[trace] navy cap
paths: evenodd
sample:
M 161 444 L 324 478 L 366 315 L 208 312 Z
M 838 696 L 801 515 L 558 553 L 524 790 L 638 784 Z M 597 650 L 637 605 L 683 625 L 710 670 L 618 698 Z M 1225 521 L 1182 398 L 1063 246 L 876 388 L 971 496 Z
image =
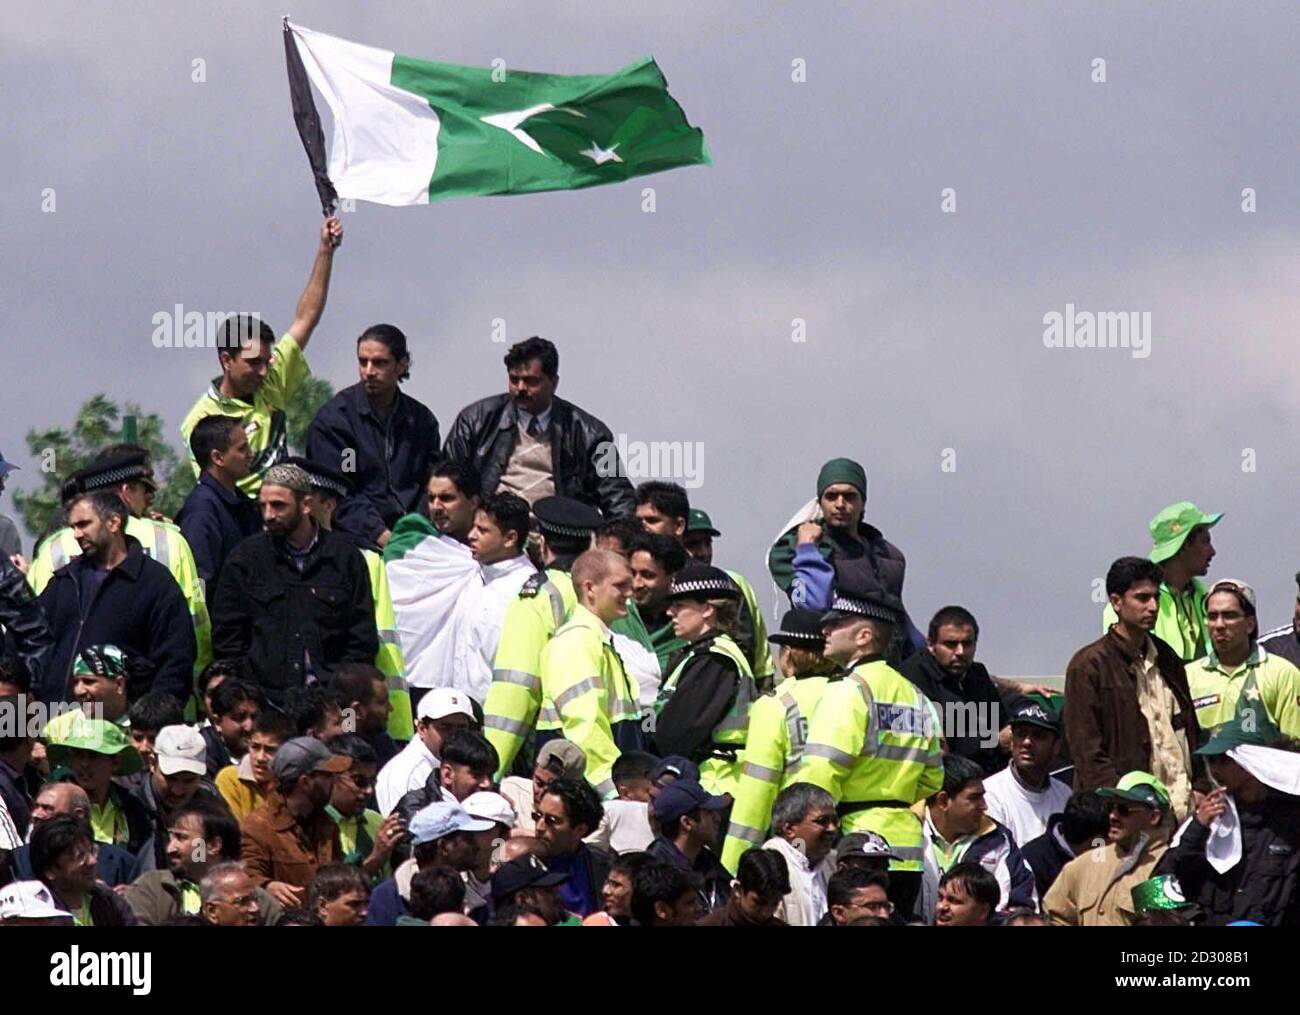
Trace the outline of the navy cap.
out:
M 670 821 L 697 809 L 720 811 L 731 805 L 733 798 L 729 795 L 711 795 L 695 780 L 679 779 L 660 789 L 654 800 L 653 809 L 655 818 L 660 821 Z
M 1040 704 L 1027 697 L 1020 697 L 1013 704 L 1007 721 L 1010 725 L 1021 724 L 1032 725 L 1051 730 L 1059 735 L 1060 729 L 1059 724 L 1049 711 Z
M 803 608 L 794 608 L 786 612 L 782 618 L 780 630 L 769 635 L 768 641 L 778 644 L 820 652 L 824 649 L 825 639 L 822 630 L 822 611 Z
M 856 575 L 846 577 L 837 568 L 836 585 L 830 609 L 822 618 L 823 623 L 847 617 L 867 617 L 895 624 L 901 621 L 904 610 L 900 600 L 881 586 L 858 580 Z
M 12 471 L 20 469 L 19 467 L 5 460 L 3 453 L 0 453 L 0 478 L 2 478 Z
M 578 500 L 561 496 L 550 496 L 538 500 L 531 508 L 538 521 L 538 528 L 541 533 L 571 538 L 580 538 L 591 535 L 605 520 L 597 509 Z
M 307 474 L 311 486 L 315 489 L 333 494 L 341 499 L 348 496 L 352 490 L 352 482 L 346 474 L 301 456 L 291 456 L 282 460 L 282 464 L 296 465 Z
M 147 455 L 142 452 L 124 452 L 86 466 L 72 474 L 63 484 L 62 495 L 65 502 L 84 493 L 112 489 L 124 483 L 139 480 L 156 489 Z
M 693 599 L 732 598 L 739 599 L 741 595 L 740 589 L 727 572 L 713 566 L 697 563 L 692 563 L 685 566 L 674 575 L 671 587 L 665 599 L 669 601 L 686 598 Z
M 677 779 L 684 779 L 698 782 L 700 773 L 697 764 L 685 756 L 677 755 L 671 755 L 663 757 L 651 772 L 650 777 L 651 782 L 656 784 L 665 776 L 670 775 Z
M 554 887 L 569 881 L 568 873 L 550 871 L 538 857 L 531 853 L 502 864 L 490 877 L 490 890 L 493 900 L 498 903 L 518 891 L 530 887 Z

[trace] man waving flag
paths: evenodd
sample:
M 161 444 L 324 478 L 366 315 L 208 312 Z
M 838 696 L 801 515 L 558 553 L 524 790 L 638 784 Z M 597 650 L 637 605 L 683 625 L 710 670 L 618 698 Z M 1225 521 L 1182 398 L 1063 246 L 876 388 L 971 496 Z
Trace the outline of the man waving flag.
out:
M 346 41 L 286 21 L 284 27 L 292 97 L 298 126 L 316 122 L 308 78 L 333 112 L 334 127 L 327 172 L 338 197 L 394 205 L 424 204 L 450 196 L 519 193 L 587 187 L 710 160 L 702 132 L 688 123 L 654 60 L 646 58 L 610 75 L 567 76 L 429 62 Z M 304 139 L 320 184 L 323 168 L 305 132 Z

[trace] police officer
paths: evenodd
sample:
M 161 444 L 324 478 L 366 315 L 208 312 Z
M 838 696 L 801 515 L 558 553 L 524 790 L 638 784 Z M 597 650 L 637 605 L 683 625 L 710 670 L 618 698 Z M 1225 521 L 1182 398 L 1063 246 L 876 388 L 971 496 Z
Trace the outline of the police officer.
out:
M 606 800 L 618 795 L 612 779 L 612 765 L 622 752 L 642 750 L 641 719 L 636 682 L 630 678 L 615 648 L 609 624 L 625 615 L 632 582 L 631 570 L 623 556 L 608 550 L 591 550 L 579 556 L 572 566 L 571 581 L 577 599 L 567 619 L 542 650 L 540 672 L 543 702 L 538 720 L 538 745 L 561 736 L 579 746 L 586 755 L 586 778 Z
M 677 754 L 691 758 L 700 765 L 700 783 L 710 794 L 735 794 L 740 779 L 750 707 L 758 694 L 749 661 L 732 637 L 741 599 L 740 589 L 726 572 L 708 565 L 689 564 L 678 572 L 667 596 L 675 633 L 690 645 L 661 688 L 654 739 L 661 755 Z
M 777 793 L 791 784 L 803 756 L 809 721 L 831 680 L 840 676 L 838 667 L 823 655 L 825 640 L 821 630 L 820 612 L 796 607 L 783 616 L 780 630 L 767 639 L 778 646 L 780 670 L 787 678 L 777 685 L 774 694 L 759 697 L 751 707 L 743 764 L 722 856 L 723 865 L 734 873 L 744 852 L 765 842 Z
M 206 604 L 206 592 L 188 543 L 176 525 L 150 518 L 149 509 L 157 487 L 147 451 L 134 445 L 121 445 L 105 450 L 88 466 L 72 474 L 62 486 L 62 499 L 65 506 L 81 494 L 104 490 L 116 493 L 127 507 L 128 516 L 124 534 L 139 540 L 144 553 L 169 569 L 179 585 L 194 623 L 197 652 L 194 670 L 196 677 L 211 660 L 211 624 Z M 83 552 L 70 528 L 64 527 L 56 531 L 40 544 L 28 571 L 27 580 L 36 594 L 40 595 L 55 571 Z
M 400 642 L 397 634 L 395 614 L 383 559 L 375 547 L 359 546 L 369 573 L 379 645 L 374 665 L 384 675 L 390 703 L 388 733 L 396 741 L 403 742 L 411 740 L 414 728 L 410 695 L 404 676 L 404 662 Z M 306 473 L 315 495 L 312 502 L 312 516 L 321 528 L 331 531 L 338 504 L 351 493 L 352 485 L 346 474 L 302 457 L 288 457 L 284 463 L 296 465 Z M 342 533 L 355 542 L 357 538 L 351 533 Z
M 568 572 L 577 557 L 590 548 L 593 534 L 603 521 L 598 510 L 568 497 L 555 496 L 540 499 L 534 504 L 540 555 L 547 569 L 526 580 L 515 600 L 507 607 L 494 663 L 493 679 L 484 703 L 485 735 L 497 750 L 500 764 L 495 781 L 507 775 L 535 727 L 543 703 L 540 670 L 541 653 L 552 636 L 565 621 L 577 598 Z
M 923 868 L 923 826 L 911 806 L 941 789 L 943 777 L 940 731 L 935 728 L 931 704 L 916 687 L 886 663 L 884 656 L 904 613 L 898 598 L 880 587 L 844 583 L 835 592 L 831 610 L 823 619 L 827 655 L 845 668 L 846 676 L 827 687 L 811 720 L 798 780 L 820 785 L 834 796 L 844 832 L 875 832 L 885 836 L 897 858 L 890 865 L 890 898 L 899 912 L 912 912 L 921 884 Z

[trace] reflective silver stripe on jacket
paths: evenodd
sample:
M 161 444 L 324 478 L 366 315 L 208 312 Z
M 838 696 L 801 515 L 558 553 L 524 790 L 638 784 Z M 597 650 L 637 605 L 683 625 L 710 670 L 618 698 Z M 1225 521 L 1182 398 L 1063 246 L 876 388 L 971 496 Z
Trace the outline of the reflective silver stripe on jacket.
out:
M 555 625 L 557 629 L 564 623 L 566 611 L 562 594 L 556 585 L 548 580 L 544 586 L 550 601 Z
M 522 737 L 527 733 L 529 728 L 526 723 L 501 716 L 490 714 L 485 716 L 484 723 L 485 727 L 498 730 L 507 734 Z
M 801 725 L 801 713 L 797 699 L 788 690 L 780 693 L 777 698 L 785 707 L 785 723 L 790 746 L 784 766 L 786 772 L 792 771 L 801 761 L 805 745 L 803 731 Z
M 762 781 L 772 783 L 779 783 L 784 773 L 746 760 L 743 764 L 742 773 Z
M 154 544 L 151 555 L 157 562 L 170 569 L 171 565 L 171 555 L 169 531 L 154 522 L 151 526 L 153 533 Z
M 517 685 L 527 688 L 531 691 L 539 691 L 541 684 L 540 677 L 522 670 L 512 669 L 498 669 L 493 671 L 493 681 Z
M 885 743 L 877 745 L 873 751 L 867 751 L 864 747 L 864 754 L 869 754 L 874 757 L 889 760 L 903 762 L 919 762 L 925 765 L 936 765 L 937 754 L 924 747 L 907 747 Z
M 727 835 L 758 845 L 762 844 L 765 840 L 763 832 L 733 821 L 728 824 Z
M 804 753 L 805 757 L 822 757 L 846 766 L 852 766 L 856 760 L 855 756 L 833 746 L 817 743 L 810 743 L 805 746 Z
M 557 711 L 575 699 L 591 691 L 599 689 L 604 682 L 598 675 L 584 678 L 568 687 L 554 697 L 553 704 Z

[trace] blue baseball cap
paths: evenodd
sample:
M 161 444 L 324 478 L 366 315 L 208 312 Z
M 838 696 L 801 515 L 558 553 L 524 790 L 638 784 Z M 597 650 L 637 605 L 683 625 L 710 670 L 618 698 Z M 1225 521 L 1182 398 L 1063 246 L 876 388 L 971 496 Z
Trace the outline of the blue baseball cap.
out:
M 0 453 L 0 478 L 4 477 L 10 472 L 20 468 L 4 459 L 3 453 Z
M 414 845 L 432 842 L 460 831 L 475 832 L 495 829 L 496 825 L 493 821 L 474 818 L 455 801 L 439 801 L 430 804 L 420 810 L 411 818 L 408 828 Z
M 670 821 L 697 809 L 720 811 L 732 805 L 731 795 L 711 795 L 697 781 L 686 779 L 679 779 L 661 788 L 654 800 L 653 809 L 655 818 L 660 821 Z

